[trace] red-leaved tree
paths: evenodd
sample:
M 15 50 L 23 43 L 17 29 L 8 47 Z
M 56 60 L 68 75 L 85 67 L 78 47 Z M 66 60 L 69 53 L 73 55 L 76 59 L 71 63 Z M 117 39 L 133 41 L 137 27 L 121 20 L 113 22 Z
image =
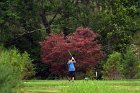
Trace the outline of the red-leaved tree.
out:
M 65 37 L 64 36 L 63 34 L 52 34 L 46 39 L 40 43 L 41 47 L 41 54 L 42 62 L 43 62 L 50 65 L 50 70 L 51 74 L 57 75 L 61 75 L 63 76 L 66 74 L 67 70 L 67 63 L 69 57 L 70 59 L 70 56 L 68 52 L 69 51 L 74 55 L 77 62 L 76 69 L 76 70 L 81 71 L 86 71 L 86 69 L 92 66 L 93 68 L 97 63 L 101 62 L 100 61 L 103 57 L 103 53 L 101 50 L 101 46 L 98 41 L 97 38 L 97 34 L 92 31 L 88 28 L 78 27 L 75 32 Z

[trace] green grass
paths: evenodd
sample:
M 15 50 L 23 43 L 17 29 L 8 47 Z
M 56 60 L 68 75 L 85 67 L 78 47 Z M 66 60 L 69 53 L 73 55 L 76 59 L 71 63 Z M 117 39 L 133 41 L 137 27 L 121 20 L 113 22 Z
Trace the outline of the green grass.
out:
M 115 81 L 111 80 L 105 81 L 106 80 L 101 81 L 97 81 L 95 80 L 91 81 L 77 80 L 73 82 L 71 82 L 64 80 L 34 80 L 30 81 L 24 81 L 24 89 L 23 87 L 24 93 L 140 93 L 140 80 L 113 80 Z

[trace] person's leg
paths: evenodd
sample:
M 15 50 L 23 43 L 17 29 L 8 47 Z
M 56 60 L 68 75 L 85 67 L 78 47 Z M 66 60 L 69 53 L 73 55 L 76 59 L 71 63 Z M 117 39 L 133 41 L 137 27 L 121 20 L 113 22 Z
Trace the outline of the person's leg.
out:
M 71 76 L 72 76 L 71 70 L 70 72 L 69 70 L 68 77 L 69 82 L 72 78 Z
M 72 77 L 73 82 L 74 81 L 74 77 Z
M 71 79 L 71 77 L 69 75 L 68 78 L 69 82 Z
M 72 74 L 72 81 L 76 80 L 75 79 L 75 71 L 73 71 Z

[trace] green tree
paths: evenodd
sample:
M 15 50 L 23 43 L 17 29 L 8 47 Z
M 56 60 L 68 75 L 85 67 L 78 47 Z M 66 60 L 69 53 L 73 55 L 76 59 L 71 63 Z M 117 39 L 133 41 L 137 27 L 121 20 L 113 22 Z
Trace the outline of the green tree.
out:
M 103 14 L 96 15 L 94 20 L 95 22 L 93 26 L 100 35 L 100 42 L 101 40 L 103 47 L 104 45 L 104 50 L 105 50 L 107 54 L 112 52 L 113 51 L 124 52 L 128 44 L 129 45 L 131 43 L 134 32 L 136 28 L 135 23 L 136 22 L 133 22 L 132 18 L 128 16 L 120 14 L 115 15 L 111 15 L 104 13 L 106 14 L 101 13 Z
M 100 34 L 100 41 L 104 47 L 104 51 L 108 54 L 112 53 L 112 51 L 125 52 L 126 46 L 128 46 L 131 42 L 134 33 L 140 28 L 139 25 L 139 15 L 140 5 L 139 0 L 2 0 L 0 3 L 0 43 L 2 43 L 7 47 L 11 47 L 15 46 L 17 48 L 21 51 L 26 51 L 32 56 L 30 57 L 34 59 L 33 64 L 34 62 L 37 68 L 36 71 L 42 71 L 42 70 L 39 68 L 45 65 L 41 63 L 40 56 L 40 47 L 38 43 L 42 40 L 47 33 L 48 35 L 53 32 L 57 33 L 62 32 L 66 35 L 67 35 L 73 32 L 76 28 L 80 26 L 89 27 L 96 31 Z M 45 72 L 45 66 L 43 71 L 43 72 Z

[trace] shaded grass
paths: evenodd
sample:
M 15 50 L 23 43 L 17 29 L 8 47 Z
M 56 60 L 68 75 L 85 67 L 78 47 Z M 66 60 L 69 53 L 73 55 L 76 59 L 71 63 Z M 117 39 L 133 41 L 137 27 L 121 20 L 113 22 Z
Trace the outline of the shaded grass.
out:
M 28 90 L 28 93 L 52 93 L 53 92 L 54 93 L 59 92 L 61 88 L 66 86 L 66 82 L 68 82 L 63 80 L 59 81 L 61 80 L 55 81 L 57 80 L 53 81 L 55 80 L 32 80 L 30 81 L 24 81 L 24 89 L 27 93 Z
M 27 91 L 24 93 L 140 93 L 140 80 L 112 80 L 104 81 L 106 80 L 100 81 L 95 81 L 97 80 L 90 81 L 92 80 L 87 81 L 81 80 L 77 80 L 73 82 L 70 82 L 66 80 L 32 80 L 30 81 L 24 81 L 24 91 Z

